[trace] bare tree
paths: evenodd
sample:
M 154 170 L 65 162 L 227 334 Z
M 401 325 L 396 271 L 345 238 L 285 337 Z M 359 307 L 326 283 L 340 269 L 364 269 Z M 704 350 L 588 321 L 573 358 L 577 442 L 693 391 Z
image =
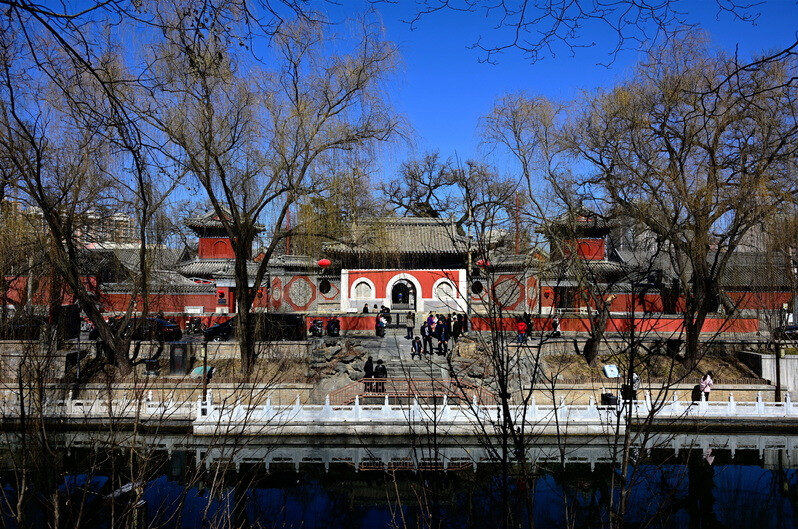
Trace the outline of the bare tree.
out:
M 688 361 L 697 361 L 698 337 L 707 315 L 721 303 L 730 311 L 736 309 L 722 290 L 720 282 L 731 256 L 746 234 L 794 196 L 796 189 L 796 138 L 798 134 L 798 88 L 794 82 L 797 63 L 791 56 L 755 69 L 739 69 L 735 60 L 722 55 L 712 56 L 702 43 L 692 39 L 675 43 L 639 67 L 634 80 L 591 99 L 582 117 L 572 127 L 572 149 L 595 166 L 596 173 L 576 181 L 579 185 L 588 186 L 624 214 L 643 224 L 665 244 L 685 298 L 684 320 Z
M 235 271 L 237 310 L 240 325 L 249 329 L 250 311 L 274 251 L 285 236 L 284 221 L 291 205 L 318 192 L 324 182 L 322 171 L 335 153 L 366 149 L 390 136 L 398 124 L 383 102 L 381 82 L 394 66 L 395 52 L 393 46 L 381 40 L 374 27 L 364 23 L 359 42 L 351 54 L 331 55 L 326 52 L 327 40 L 321 24 L 299 21 L 286 25 L 274 38 L 275 70 L 260 72 L 255 64 L 244 70 L 244 58 L 233 54 L 231 44 L 212 23 L 209 27 L 197 25 L 193 15 L 177 10 L 157 54 L 163 80 L 154 87 L 161 111 L 153 116 L 154 122 L 165 134 L 172 148 L 165 150 L 180 169 L 197 179 L 228 233 L 235 253 Z M 254 278 L 248 270 L 254 239 L 265 226 L 268 240 Z M 241 333 L 240 342 L 243 373 L 250 373 L 256 356 L 250 333 Z
M 485 31 L 473 37 L 473 48 L 480 52 L 480 61 L 497 62 L 501 54 L 508 51 L 519 51 L 532 63 L 563 53 L 573 55 L 583 48 L 597 48 L 607 53 L 607 63 L 612 63 L 620 52 L 627 50 L 651 50 L 682 34 L 699 29 L 702 21 L 689 13 L 678 0 L 657 1 L 647 0 L 632 2 L 610 0 L 601 2 L 578 0 L 563 2 L 532 2 L 524 0 L 418 0 L 414 9 L 405 18 L 412 28 L 437 14 L 447 12 L 472 14 L 485 20 Z M 755 24 L 767 2 L 747 3 L 730 0 L 716 0 L 717 16 L 725 15 L 734 20 Z M 374 4 L 387 3 L 391 0 L 371 0 Z M 601 35 L 601 44 L 597 43 L 596 33 Z

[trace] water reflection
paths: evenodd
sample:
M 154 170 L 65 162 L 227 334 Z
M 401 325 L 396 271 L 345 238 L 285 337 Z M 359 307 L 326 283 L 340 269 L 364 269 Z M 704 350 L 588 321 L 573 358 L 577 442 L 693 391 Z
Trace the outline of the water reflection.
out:
M 5 527 L 81 527 L 252 528 L 497 527 L 510 520 L 513 527 L 608 527 L 614 520 L 621 490 L 628 490 L 628 502 L 621 520 L 626 527 L 796 527 L 798 499 L 798 446 L 792 437 L 748 435 L 660 435 L 633 449 L 633 466 L 625 477 L 617 463 L 617 446 L 602 437 L 572 438 L 566 446 L 544 438 L 529 447 L 524 463 L 512 461 L 504 475 L 494 453 L 472 438 L 387 438 L 359 439 L 345 438 L 239 439 L 218 443 L 211 439 L 176 436 L 130 436 L 114 439 L 114 449 L 90 433 L 70 434 L 59 439 L 63 449 L 56 476 L 42 477 L 31 494 L 35 475 L 18 465 L 19 440 L 8 435 L 2 471 L 3 486 L 2 519 Z M 22 518 L 17 510 L 18 490 L 26 490 L 31 500 Z M 20 474 L 28 474 L 27 490 L 21 487 Z M 140 459 L 131 458 L 134 448 Z M 57 510 L 58 524 L 52 524 Z

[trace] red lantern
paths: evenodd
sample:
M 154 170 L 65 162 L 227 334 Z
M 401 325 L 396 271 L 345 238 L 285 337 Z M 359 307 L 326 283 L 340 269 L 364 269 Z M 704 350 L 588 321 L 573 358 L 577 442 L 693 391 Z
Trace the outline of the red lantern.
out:
M 317 261 L 317 265 L 322 268 L 326 268 L 330 266 L 332 264 L 331 260 L 327 259 L 328 258 L 324 258 Z
M 485 268 L 490 266 L 491 265 L 490 261 L 489 261 L 485 259 L 479 259 L 476 263 L 478 267 L 480 267 Z

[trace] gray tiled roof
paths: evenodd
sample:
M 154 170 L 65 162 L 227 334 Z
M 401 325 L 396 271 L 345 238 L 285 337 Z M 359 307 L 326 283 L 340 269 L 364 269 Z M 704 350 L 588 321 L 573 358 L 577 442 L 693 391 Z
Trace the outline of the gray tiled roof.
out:
M 622 263 L 604 260 L 563 260 L 565 261 L 547 262 L 541 262 L 540 277 L 548 280 L 578 277 L 583 277 L 588 281 L 614 281 L 626 279 L 631 279 L 637 273 L 633 268 Z
M 271 258 L 268 264 L 271 267 L 300 268 L 317 268 L 317 260 L 309 256 L 299 255 L 278 255 Z
M 162 269 L 169 269 L 174 267 L 178 262 L 182 256 L 184 250 L 175 248 L 156 247 L 148 248 L 147 257 L 147 261 L 150 262 L 153 268 Z M 112 250 L 117 259 L 127 268 L 132 271 L 137 271 L 139 265 L 140 255 L 138 247 L 127 247 L 123 248 L 113 248 Z
M 585 209 L 581 208 L 570 212 L 566 212 L 550 220 L 544 224 L 536 228 L 536 232 L 546 234 L 552 231 L 564 231 L 568 232 L 573 231 L 577 232 L 583 230 L 601 230 L 615 227 L 618 223 L 614 220 L 597 214 Z
M 195 260 L 183 263 L 177 266 L 177 270 L 185 276 L 194 277 L 198 277 L 229 278 L 234 276 L 234 260 L 230 259 L 197 259 Z M 247 262 L 248 275 L 252 277 L 256 274 L 259 264 L 255 262 Z
M 418 254 L 422 253 L 451 254 L 465 253 L 468 247 L 467 238 L 459 233 L 452 219 L 421 218 L 417 217 L 394 218 L 361 219 L 351 227 L 349 236 L 345 242 L 327 243 L 323 248 L 330 253 L 403 253 Z
M 153 270 L 149 287 L 151 293 L 162 295 L 172 294 L 203 293 L 210 294 L 215 293 L 215 284 L 204 284 L 195 282 L 174 271 L 162 270 Z M 133 289 L 133 284 L 129 281 L 103 284 L 103 291 L 110 294 L 117 293 L 130 293 Z
M 185 223 L 188 227 L 195 228 L 223 228 L 224 225 L 220 219 L 220 216 L 212 209 L 202 214 L 195 217 L 186 218 Z M 256 224 L 256 229 L 260 231 L 264 230 L 264 225 Z M 230 218 L 230 214 L 228 210 L 224 209 L 225 218 Z
M 752 252 L 735 252 L 730 258 L 720 284 L 727 290 L 788 290 L 792 288 L 788 274 L 790 265 L 789 257 L 782 253 Z

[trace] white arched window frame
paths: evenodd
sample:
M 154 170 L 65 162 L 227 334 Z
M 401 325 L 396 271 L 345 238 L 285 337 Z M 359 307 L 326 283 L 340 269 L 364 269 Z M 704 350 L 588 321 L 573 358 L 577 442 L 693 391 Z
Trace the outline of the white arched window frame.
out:
M 352 299 L 374 299 L 375 288 L 374 283 L 365 278 L 358 278 L 354 283 L 352 289 Z
M 438 279 L 433 286 L 433 295 L 436 300 L 443 301 L 445 302 L 454 300 L 457 296 L 456 294 L 457 290 L 453 282 L 447 278 Z

